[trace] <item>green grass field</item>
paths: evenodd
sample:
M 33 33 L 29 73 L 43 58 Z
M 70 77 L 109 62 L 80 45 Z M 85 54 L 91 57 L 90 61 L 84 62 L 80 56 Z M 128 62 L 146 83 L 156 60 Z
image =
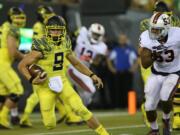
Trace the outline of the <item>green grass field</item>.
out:
M 142 114 L 139 112 L 136 113 L 136 115 L 130 116 L 124 111 L 120 111 L 114 110 L 116 111 L 94 112 L 94 113 L 112 135 L 146 135 L 149 130 L 148 128 L 144 126 L 142 118 Z M 42 124 L 40 114 L 34 114 L 31 116 L 33 124 L 33 128 L 21 128 L 17 126 L 10 130 L 0 130 L 0 135 L 97 135 L 85 125 L 77 126 L 78 125 L 71 126 L 67 126 L 67 125 L 62 123 L 57 125 L 56 129 L 51 130 L 47 130 Z M 172 135 L 180 135 L 180 131 L 175 131 L 177 132 L 172 132 Z M 159 120 L 160 130 L 161 128 L 161 119 L 159 116 Z

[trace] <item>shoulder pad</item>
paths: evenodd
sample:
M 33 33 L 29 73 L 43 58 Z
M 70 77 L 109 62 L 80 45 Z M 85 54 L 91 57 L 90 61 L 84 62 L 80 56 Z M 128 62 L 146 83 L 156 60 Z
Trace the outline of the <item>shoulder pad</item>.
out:
M 46 51 L 50 51 L 51 49 L 50 45 L 48 43 L 45 38 L 41 38 L 39 39 L 35 38 L 34 40 L 33 38 L 32 46 L 32 50 L 40 51 L 41 52 Z

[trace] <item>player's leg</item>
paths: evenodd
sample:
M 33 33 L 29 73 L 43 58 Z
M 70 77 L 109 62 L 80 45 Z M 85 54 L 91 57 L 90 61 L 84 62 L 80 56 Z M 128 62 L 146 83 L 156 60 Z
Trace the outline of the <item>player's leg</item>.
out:
M 0 116 L 0 125 L 5 128 L 10 128 L 9 118 L 7 117 L 9 117 L 9 113 L 12 108 L 16 108 L 17 107 L 17 103 L 19 100 L 20 96 L 15 94 L 10 94 L 7 98 L 2 108 Z
M 5 101 L 9 94 L 9 92 L 6 88 L 4 84 L 1 82 L 0 83 L 0 96 L 1 94 L 0 101 L 1 99 L 0 104 L 0 109 L 1 111 L 3 104 L 4 106 Z M 14 125 L 18 125 L 19 123 L 19 119 L 18 110 L 17 106 L 15 106 L 11 109 L 10 113 L 11 111 L 11 123 Z
M 55 109 L 55 105 L 57 98 L 57 94 L 49 90 L 49 88 L 43 87 L 39 87 L 37 90 L 37 92 L 39 99 L 41 113 L 43 121 L 44 124 L 47 129 L 52 129 L 56 127 L 56 122 Z
M 60 99 L 68 103 L 78 116 L 79 115 L 85 122 L 86 120 L 87 125 L 94 130 L 95 130 L 96 133 L 100 135 L 109 135 L 109 134 L 106 130 L 93 115 L 83 104 L 82 101 L 78 95 L 73 89 L 70 84 L 69 84 L 68 81 L 64 82 L 64 86 L 63 90 L 59 95 Z
M 76 86 L 78 93 L 80 96 L 84 104 L 87 106 L 91 103 L 94 92 L 95 94 L 96 89 L 91 79 L 85 75 L 81 73 L 75 69 L 74 68 L 70 68 L 68 71 L 68 75 L 72 83 Z
M 62 123 L 60 122 L 66 121 L 64 122 L 68 125 L 76 124 L 78 125 L 83 123 L 83 121 L 80 116 L 76 115 L 75 113 L 68 104 L 60 100 L 57 100 L 56 104 L 56 108 L 57 108 L 59 112 L 61 117 L 57 122 L 58 123 Z
M 162 117 L 163 123 L 163 135 L 170 135 L 170 113 L 172 109 L 172 97 L 173 97 L 179 83 L 179 76 L 175 74 L 170 74 L 172 75 L 168 75 L 164 81 L 162 85 L 162 86 L 160 94 L 160 98 L 162 102 L 163 118 Z
M 157 76 L 153 74 L 151 74 L 145 86 L 145 107 L 147 118 L 150 124 L 151 130 L 148 134 L 149 135 L 151 135 L 153 133 L 158 135 L 159 133 L 159 128 L 157 122 L 157 113 L 156 111 L 157 105 L 159 101 L 160 90 L 161 86 L 161 82 L 162 82 L 161 80 L 157 81 Z
M 60 115 L 60 119 L 56 122 L 59 123 L 64 122 L 64 121 L 66 118 L 66 111 L 63 104 L 60 100 L 57 100 L 56 102 L 56 106 L 55 104 L 57 111 L 58 109 L 58 111 Z
M 33 86 L 33 92 L 28 98 L 26 101 L 27 101 L 26 104 L 23 115 L 22 116 L 20 122 L 20 126 L 23 127 L 31 127 L 32 125 L 32 123 L 30 121 L 30 117 L 29 119 L 30 115 L 34 109 L 37 104 L 38 104 L 39 100 L 39 99 L 35 90 Z
M 147 80 L 147 79 L 150 75 L 151 73 L 151 69 L 150 68 L 146 69 L 144 69 L 141 65 L 141 74 L 144 84 L 146 84 Z M 141 112 L 142 110 L 143 118 L 144 122 L 147 127 L 150 127 L 150 123 L 148 121 L 145 109 L 145 103 L 144 105 L 145 101 L 145 98 L 144 98 L 142 103 L 141 106 Z
M 180 83 L 178 89 L 179 90 L 177 90 L 173 99 L 173 121 L 172 126 L 173 130 L 180 130 Z
M 15 111 L 17 111 L 18 110 L 14 108 L 17 108 L 17 103 L 19 99 L 20 95 L 24 94 L 23 93 L 23 88 L 22 86 L 19 78 L 13 69 L 8 67 L 2 67 L 6 69 L 6 71 L 5 73 L 2 69 L 1 71 L 0 69 L 1 73 L 0 79 L 1 81 L 4 85 L 6 89 L 7 94 L 8 92 L 8 96 L 2 108 L 0 116 L 0 124 L 5 127 L 8 128 L 10 127 L 9 118 L 8 120 L 8 115 L 11 109 L 15 109 Z M 15 115 L 18 115 L 18 113 L 19 112 L 14 112 Z

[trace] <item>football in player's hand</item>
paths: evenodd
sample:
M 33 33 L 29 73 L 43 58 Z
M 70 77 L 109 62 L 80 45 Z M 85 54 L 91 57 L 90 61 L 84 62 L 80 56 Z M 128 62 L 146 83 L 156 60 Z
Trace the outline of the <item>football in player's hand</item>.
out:
M 40 78 L 42 79 L 46 77 L 47 75 L 47 73 L 39 66 L 35 64 L 33 64 L 29 66 L 28 69 L 29 72 L 34 79 L 40 72 Z

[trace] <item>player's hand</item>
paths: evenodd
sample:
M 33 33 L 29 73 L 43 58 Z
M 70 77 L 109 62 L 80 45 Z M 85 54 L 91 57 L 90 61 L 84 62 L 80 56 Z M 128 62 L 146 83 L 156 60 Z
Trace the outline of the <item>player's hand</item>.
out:
M 43 83 L 47 78 L 47 76 L 44 76 L 43 73 L 39 73 L 32 81 L 32 84 L 37 85 Z
M 98 89 L 101 88 L 103 88 L 103 83 L 101 79 L 101 77 L 100 79 L 97 75 L 93 74 L 91 77 L 91 79 L 92 79 L 94 84 L 95 84 Z

